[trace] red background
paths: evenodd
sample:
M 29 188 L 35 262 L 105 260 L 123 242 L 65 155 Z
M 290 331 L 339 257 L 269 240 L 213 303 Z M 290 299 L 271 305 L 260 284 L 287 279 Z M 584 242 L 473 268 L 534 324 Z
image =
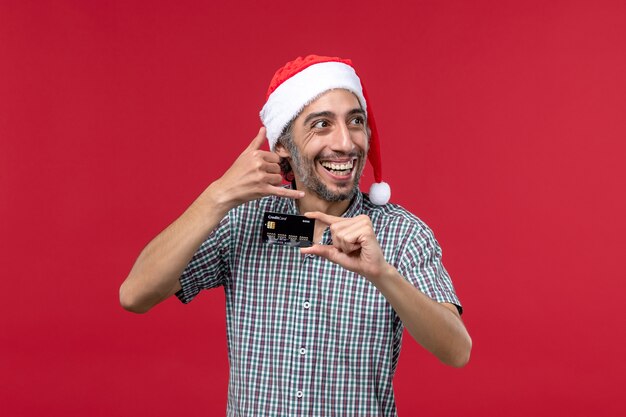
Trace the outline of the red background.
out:
M 205 292 L 188 307 L 170 299 L 146 315 L 127 314 L 118 305 L 118 289 L 141 249 L 230 164 L 257 132 L 266 87 L 276 68 L 298 55 L 314 53 L 351 57 L 368 88 L 382 137 L 385 178 L 392 184 L 393 200 L 419 215 L 433 228 L 444 250 L 444 260 L 466 309 L 464 319 L 474 341 L 473 357 L 465 369 L 446 368 L 406 336 L 395 384 L 400 415 L 458 416 L 625 416 L 625 324 L 621 306 L 624 290 L 625 208 L 626 4 L 622 1 L 415 1 L 380 3 L 316 1 L 298 5 L 294 2 L 108 1 L 1 1 L 0 6 L 0 260 L 3 288 L 0 300 L 0 414 L 8 416 L 223 416 L 226 407 L 227 367 L 223 291 Z

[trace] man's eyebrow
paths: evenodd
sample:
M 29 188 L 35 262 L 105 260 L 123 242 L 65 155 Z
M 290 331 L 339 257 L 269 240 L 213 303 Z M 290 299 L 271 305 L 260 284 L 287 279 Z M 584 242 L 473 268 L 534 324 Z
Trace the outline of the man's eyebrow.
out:
M 366 112 L 362 109 L 360 108 L 356 108 L 351 110 L 350 110 L 347 115 L 350 116 L 357 114 L 359 114 L 365 117 L 366 116 Z
M 317 112 L 307 115 L 303 122 L 304 125 L 306 125 L 313 119 L 319 117 L 334 118 L 336 117 L 334 113 L 330 111 L 324 111 L 320 112 Z M 360 108 L 354 108 L 347 113 L 347 116 L 351 116 L 357 114 L 365 116 L 366 114 L 364 110 Z
M 320 117 L 334 118 L 335 116 L 336 115 L 332 112 L 328 111 L 324 111 L 320 112 L 317 112 L 309 114 L 304 120 L 303 123 L 304 125 L 308 124 L 309 121 L 315 118 Z

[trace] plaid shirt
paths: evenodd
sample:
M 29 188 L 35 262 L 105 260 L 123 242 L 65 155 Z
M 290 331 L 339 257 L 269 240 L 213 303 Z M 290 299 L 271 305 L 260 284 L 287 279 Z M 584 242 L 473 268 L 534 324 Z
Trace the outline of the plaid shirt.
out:
M 203 289 L 223 286 L 226 297 L 226 315 L 230 370 L 227 416 L 395 416 L 396 412 L 392 382 L 400 350 L 403 326 L 396 313 L 375 287 L 364 278 L 320 257 L 300 254 L 299 250 L 290 247 L 265 245 L 261 240 L 261 227 L 265 211 L 298 214 L 294 200 L 271 196 L 244 204 L 230 211 L 199 249 L 181 276 L 181 290 L 176 294 L 182 302 L 188 303 Z M 363 213 L 370 216 L 376 235 L 387 261 L 420 290 L 437 301 L 460 305 L 449 277 L 441 262 L 441 250 L 430 229 L 416 217 L 398 205 L 375 206 L 360 191 L 342 217 L 353 217 Z M 329 228 L 323 234 L 323 243 L 331 244 Z

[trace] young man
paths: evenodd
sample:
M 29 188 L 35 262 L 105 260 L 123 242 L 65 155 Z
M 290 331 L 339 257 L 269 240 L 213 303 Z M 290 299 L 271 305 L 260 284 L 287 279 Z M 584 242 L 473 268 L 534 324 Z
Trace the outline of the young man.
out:
M 361 83 L 349 60 L 308 55 L 287 64 L 274 75 L 261 116 L 265 126 L 223 176 L 211 184 L 183 214 L 144 249 L 120 290 L 121 304 L 130 311 L 142 313 L 174 294 L 186 304 L 201 290 L 223 285 L 226 297 L 230 373 L 228 416 L 356 415 L 396 416 L 392 384 L 404 326 L 415 340 L 448 365 L 464 366 L 470 358 L 471 340 L 460 318 L 461 307 L 441 260 L 441 251 L 429 227 L 398 205 L 388 204 L 389 188 L 382 182 L 369 196 L 360 192 L 357 185 L 367 157 L 373 163 L 376 181 L 381 181 L 377 131 Z M 262 243 L 261 234 L 265 212 L 305 215 L 315 221 L 314 246 L 299 249 Z M 271 152 L 259 150 L 267 136 Z M 291 181 L 291 187 L 281 187 L 283 176 Z

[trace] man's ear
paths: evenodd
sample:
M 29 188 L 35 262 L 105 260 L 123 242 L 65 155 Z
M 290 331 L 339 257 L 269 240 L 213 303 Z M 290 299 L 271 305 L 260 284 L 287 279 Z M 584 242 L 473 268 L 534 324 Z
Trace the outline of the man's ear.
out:
M 280 142 L 277 142 L 274 148 L 275 153 L 277 153 L 280 157 L 285 158 L 289 158 L 292 156 L 291 155 L 284 145 Z

